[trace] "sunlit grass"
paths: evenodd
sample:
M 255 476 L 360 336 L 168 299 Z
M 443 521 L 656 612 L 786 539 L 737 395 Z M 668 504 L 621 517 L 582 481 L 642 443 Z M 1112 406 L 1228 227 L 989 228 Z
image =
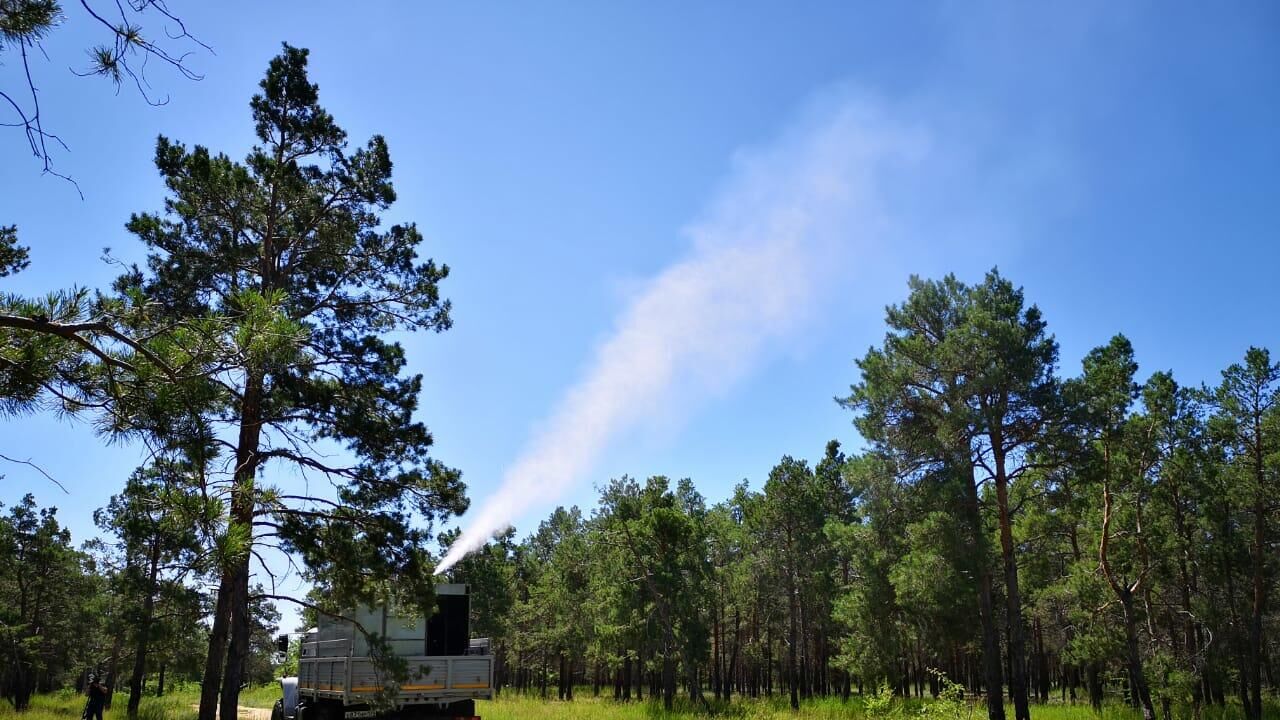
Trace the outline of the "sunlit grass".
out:
M 32 697 L 30 708 L 26 712 L 18 713 L 9 702 L 0 700 L 0 720 L 79 720 L 85 705 L 85 697 L 68 689 L 54 693 Z M 162 697 L 144 696 L 139 707 L 139 720 L 194 720 L 197 714 L 195 707 L 199 701 L 199 686 L 192 684 L 174 686 L 173 691 Z M 241 707 L 271 708 L 280 695 L 279 685 L 275 684 L 246 687 L 240 694 Z M 110 709 L 104 711 L 103 720 L 126 720 L 128 693 L 117 691 Z
M 477 702 L 476 713 L 486 720 L 558 720 L 564 718 L 585 718 L 589 720 L 649 720 L 686 719 L 700 715 L 686 697 L 679 697 L 673 712 L 663 711 L 661 703 L 647 698 L 644 702 L 616 703 L 610 695 L 593 698 L 588 691 L 576 695 L 573 701 L 545 700 L 536 695 L 527 696 L 505 693 L 495 700 Z M 833 698 L 803 701 L 799 714 L 791 712 L 785 696 L 776 695 L 772 698 L 733 700 L 728 706 L 712 701 L 715 716 L 748 720 L 779 720 L 798 717 L 815 720 L 855 719 L 864 720 L 930 720 L 939 717 L 929 711 L 930 701 L 895 699 L 886 714 L 868 714 L 861 698 L 854 696 L 848 702 Z M 1120 702 L 1107 702 L 1099 713 L 1086 703 L 1032 705 L 1031 712 L 1032 720 L 1142 720 L 1140 712 Z M 1207 707 L 1202 710 L 1202 720 L 1242 720 L 1243 714 L 1238 706 Z M 961 720 L 986 720 L 985 705 L 972 702 Z M 1280 720 L 1280 705 L 1271 702 L 1264 710 L 1265 720 Z M 1174 707 L 1173 720 L 1190 719 L 1192 715 L 1190 707 Z M 1006 706 L 1006 716 L 1011 720 L 1014 716 L 1012 706 Z
M 16 712 L 8 701 L 0 701 L 0 720 L 79 720 L 85 705 L 85 697 L 68 690 L 33 697 L 29 709 L 21 713 Z M 189 699 L 178 695 L 161 697 L 144 697 L 139 707 L 139 720 L 192 720 L 196 715 Z M 123 693 L 117 693 L 113 701 L 113 707 L 104 711 L 103 720 L 125 720 L 128 695 Z
M 566 718 L 593 720 L 671 720 L 704 716 L 684 697 L 680 697 L 673 712 L 663 711 L 661 703 L 648 698 L 642 702 L 616 703 L 608 694 L 594 699 L 586 688 L 569 703 L 504 692 L 497 700 L 477 702 L 476 713 L 487 720 L 560 720 Z M 862 698 L 855 696 L 846 702 L 836 698 L 805 700 L 798 715 L 790 710 L 784 695 L 761 699 L 735 698 L 730 704 L 712 702 L 714 716 L 745 720 L 780 720 L 799 717 L 808 720 L 985 720 L 983 705 L 973 703 L 962 718 L 942 717 L 929 711 L 933 705 L 928 701 L 895 699 L 886 712 L 868 713 Z M 85 698 L 68 690 L 34 697 L 30 709 L 18 714 L 8 702 L 0 701 L 0 720 L 79 720 Z M 1087 704 L 1062 704 L 1032 705 L 1032 720 L 1140 720 L 1140 713 L 1122 703 L 1110 702 L 1098 714 Z M 194 720 L 198 701 L 198 686 L 181 686 L 162 698 L 144 697 L 140 709 L 140 720 Z M 241 706 L 269 708 L 280 695 L 277 685 L 265 685 L 246 689 L 241 695 Z M 1239 706 L 1229 705 L 1222 707 L 1205 707 L 1201 720 L 1243 720 Z M 126 720 L 127 694 L 117 693 L 112 708 L 104 713 L 104 720 Z M 1265 720 L 1280 720 L 1280 704 L 1271 701 L 1264 710 Z M 1191 720 L 1190 707 L 1174 707 L 1173 720 Z M 1013 719 L 1012 707 L 1006 708 L 1007 717 Z
M 281 696 L 281 689 L 278 683 L 246 687 L 240 692 L 239 705 L 243 707 L 262 708 L 271 708 Z

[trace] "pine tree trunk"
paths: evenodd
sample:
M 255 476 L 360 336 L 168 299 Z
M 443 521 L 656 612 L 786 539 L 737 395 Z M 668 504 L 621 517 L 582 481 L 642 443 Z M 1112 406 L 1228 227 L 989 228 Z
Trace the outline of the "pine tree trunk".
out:
M 1008 637 L 1008 646 L 1010 665 L 1009 685 L 1013 701 L 1016 720 L 1030 720 L 1027 687 L 1025 672 L 1026 654 L 1021 609 L 1021 603 L 1016 560 L 1013 543 L 1008 498 L 1008 481 L 1005 468 L 1005 454 L 1000 448 L 1003 438 L 997 433 L 992 436 L 996 469 L 995 479 L 999 518 L 1001 547 L 1005 573 Z
M 971 471 L 965 485 L 965 513 L 972 543 L 974 564 L 978 578 L 978 600 L 982 637 L 982 652 L 988 720 L 1006 720 L 1002 691 L 1003 683 L 999 634 L 995 623 L 993 601 L 993 579 L 986 551 L 987 546 L 976 485 Z
M 796 674 L 797 614 L 796 607 L 797 603 L 794 578 L 789 572 L 788 579 L 788 592 L 790 600 L 787 664 L 787 675 L 790 698 L 790 705 L 793 710 L 799 710 L 798 686 Z
M 110 711 L 116 687 L 119 662 L 123 649 L 125 629 L 122 624 L 115 628 L 115 632 L 106 678 L 107 693 L 104 708 Z
M 717 700 L 722 699 L 722 651 L 721 605 L 717 594 L 712 610 L 712 670 L 711 681 L 713 693 Z
M 675 650 L 674 630 L 668 616 L 664 623 L 663 662 L 662 672 L 663 678 L 663 704 L 665 710 L 672 711 L 676 690 L 675 664 L 673 654 Z
M 624 659 L 622 674 L 622 697 L 623 701 L 631 701 L 632 671 L 632 664 L 630 652 L 628 650 Z
M 1261 455 L 1257 459 L 1254 515 L 1255 525 L 1251 551 L 1253 568 L 1252 609 L 1249 627 L 1248 680 L 1251 690 L 1245 716 L 1250 720 L 1262 720 L 1262 667 L 1264 656 L 1262 638 L 1262 625 L 1266 602 L 1266 564 L 1264 555 L 1267 546 L 1266 517 L 1267 498 L 1263 494 L 1264 476 Z
M 1231 559 L 1231 550 L 1229 546 L 1224 554 L 1224 565 L 1228 605 L 1231 627 L 1236 628 L 1240 626 L 1237 604 L 1238 596 L 1235 584 L 1234 564 Z M 1242 707 L 1247 714 L 1251 706 L 1246 678 L 1248 677 L 1247 654 L 1247 649 L 1245 653 L 1235 652 L 1236 664 L 1240 676 L 1237 685 Z M 1230 538 L 1233 534 L 1228 520 L 1231 516 L 1231 504 L 1225 504 L 1223 515 L 1223 538 Z M 1237 634 L 1234 647 L 1238 649 L 1240 641 Z
M 764 680 L 766 697 L 772 697 L 773 693 L 773 660 L 772 623 L 769 623 L 766 627 L 765 662 L 765 673 Z
M 130 720 L 137 718 L 142 692 L 142 683 L 145 673 L 147 654 L 154 609 L 161 548 L 158 538 L 153 538 L 149 567 L 147 591 L 143 604 L 142 613 L 139 621 L 137 645 L 133 670 L 130 682 L 130 695 L 127 707 L 127 715 Z
M 711 706 L 706 700 L 702 692 L 701 677 L 701 667 L 694 655 L 691 653 L 688 644 L 681 647 L 681 655 L 686 669 L 690 699 L 695 706 L 709 712 L 711 711 Z
M 238 717 L 238 698 L 243 680 L 244 670 L 249 648 L 250 626 L 248 603 L 249 560 L 246 555 L 242 560 L 238 560 L 231 578 L 229 643 L 223 673 L 223 681 L 219 705 L 220 718 Z
M 248 373 L 240 409 L 240 425 L 236 457 L 235 486 L 232 491 L 230 515 L 230 525 L 242 529 L 247 539 L 252 537 L 256 501 L 254 484 L 259 461 L 258 452 L 261 437 L 264 393 L 264 377 L 260 369 Z M 250 547 L 246 547 L 232 560 L 229 608 L 230 620 L 228 649 L 223 674 L 220 708 L 221 718 L 238 718 L 238 699 L 249 649 L 251 623 L 249 604 Z
M 1180 495 L 1176 489 L 1171 493 L 1170 502 L 1174 524 L 1180 547 L 1178 563 L 1180 608 L 1183 614 L 1182 643 L 1188 670 L 1192 678 L 1192 693 L 1193 715 L 1198 718 L 1204 695 L 1202 674 L 1196 659 L 1200 653 L 1199 649 L 1195 615 L 1192 608 L 1191 599 L 1195 583 L 1189 567 L 1191 556 L 1192 542 L 1187 526 Z
M 735 608 L 734 631 L 734 641 L 730 657 L 724 691 L 724 701 L 730 701 L 732 692 L 737 675 L 740 671 L 738 666 L 740 645 L 741 615 L 739 608 Z
M 670 711 L 673 707 L 674 698 L 676 693 L 676 688 L 675 667 L 674 660 L 671 656 L 670 651 L 664 651 L 662 667 L 662 698 L 664 709 Z
M 1037 676 L 1039 692 L 1039 702 L 1043 704 L 1048 703 L 1050 691 L 1050 674 L 1048 658 L 1044 644 L 1043 626 L 1038 617 L 1035 622 L 1035 626 L 1037 653 Z
M 226 652 L 230 620 L 231 582 L 230 575 L 224 572 L 218 592 L 210 635 L 204 673 L 202 678 L 198 720 L 215 720 L 221 688 L 223 662 Z
M 1087 671 L 1087 681 L 1091 707 L 1098 711 L 1101 710 L 1103 699 L 1103 693 L 1100 664 L 1095 661 L 1088 664 Z
M 1131 695 L 1142 712 L 1143 720 L 1155 720 L 1155 715 L 1146 678 L 1138 640 L 1137 624 L 1131 591 L 1126 591 L 1121 598 L 1121 602 L 1125 624 L 1127 657 L 1129 669 Z

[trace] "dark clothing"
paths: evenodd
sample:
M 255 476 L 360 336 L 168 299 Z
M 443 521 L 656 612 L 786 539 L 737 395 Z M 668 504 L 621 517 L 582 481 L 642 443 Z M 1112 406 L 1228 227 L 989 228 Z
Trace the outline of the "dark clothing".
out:
M 88 700 L 84 716 L 84 720 L 103 720 L 103 711 L 107 698 L 108 692 L 106 687 L 99 683 L 93 682 L 88 687 Z

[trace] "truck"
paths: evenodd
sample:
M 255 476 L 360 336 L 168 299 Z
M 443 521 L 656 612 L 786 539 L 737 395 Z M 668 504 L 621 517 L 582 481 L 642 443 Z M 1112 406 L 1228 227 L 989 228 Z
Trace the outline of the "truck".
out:
M 493 658 L 488 653 L 488 639 L 473 641 L 469 636 L 469 598 L 466 584 L 444 584 L 436 586 L 437 608 L 428 616 L 407 615 L 383 606 L 361 608 L 335 616 L 320 616 L 317 626 L 302 634 L 297 677 L 281 678 L 282 695 L 272 712 L 272 720 L 353 720 L 359 718 L 383 718 L 405 720 L 446 717 L 475 718 L 475 700 L 493 697 Z M 395 689 L 390 703 L 376 701 L 384 689 L 383 673 L 370 655 L 370 636 L 377 636 L 388 650 L 406 661 L 409 677 Z

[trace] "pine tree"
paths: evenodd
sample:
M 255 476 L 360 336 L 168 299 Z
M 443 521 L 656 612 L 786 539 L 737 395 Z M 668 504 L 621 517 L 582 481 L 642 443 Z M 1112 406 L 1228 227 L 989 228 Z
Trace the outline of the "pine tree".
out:
M 163 214 L 136 214 L 127 226 L 149 250 L 145 269 L 135 267 L 115 283 L 121 295 L 146 298 L 155 307 L 150 320 L 157 325 L 193 318 L 217 318 L 212 330 L 220 353 L 205 372 L 214 397 L 199 410 L 204 439 L 224 457 L 231 470 L 209 480 L 226 490 L 228 521 L 222 547 L 222 569 L 202 690 L 200 720 L 211 720 L 220 699 L 222 717 L 234 716 L 251 633 L 249 566 L 260 545 L 273 544 L 303 560 L 307 578 L 323 586 L 330 603 L 349 606 L 394 594 L 407 605 L 427 608 L 432 601 L 432 559 L 426 548 L 431 523 L 466 509 L 459 474 L 427 456 L 432 436 L 413 416 L 422 377 L 401 375 L 406 362 L 401 346 L 382 337 L 396 330 L 443 330 L 450 326 L 449 307 L 437 290 L 448 268 L 416 257 L 423 237 L 411 223 L 383 227 L 378 214 L 395 200 L 387 142 L 379 135 L 351 151 L 345 133 L 318 103 L 318 88 L 307 77 L 307 51 L 287 46 L 272 62 L 250 105 L 258 142 L 242 164 L 200 146 L 191 148 L 160 137 L 155 161 L 169 191 Z M 328 477 L 336 497 L 297 495 L 265 485 L 259 475 L 273 463 Z M 343 446 L 352 462 L 334 463 L 311 446 L 318 441 Z M 267 596 L 296 603 L 300 598 Z
M 950 274 L 938 282 L 911 277 L 907 301 L 886 310 L 888 329 L 882 348 L 872 348 L 858 363 L 863 378 L 840 403 L 859 414 L 854 424 L 884 458 L 891 473 L 912 484 L 955 475 L 964 478 L 953 512 L 968 533 L 971 556 L 968 566 L 977 574 L 976 599 L 982 631 L 982 656 L 989 720 L 1004 720 L 999 636 L 994 615 L 993 574 L 988 557 L 989 544 L 980 500 L 981 471 L 988 470 L 987 426 L 979 404 L 981 369 L 971 365 L 993 355 L 965 347 L 979 340 L 970 319 L 973 291 Z
M 1272 363 L 1268 350 L 1250 347 L 1242 364 L 1234 364 L 1222 373 L 1222 382 L 1213 393 L 1218 412 L 1214 419 L 1214 432 L 1220 438 L 1226 453 L 1227 471 L 1236 481 L 1241 504 L 1252 515 L 1249 548 L 1252 581 L 1246 657 L 1244 665 L 1245 712 L 1249 720 L 1262 720 L 1262 669 L 1264 662 L 1263 621 L 1276 562 L 1271 545 L 1273 518 L 1280 506 L 1280 421 L 1280 363 Z
M 189 464 L 164 457 L 132 474 L 121 493 L 113 497 L 108 505 L 95 513 L 95 520 L 100 528 L 116 538 L 118 584 L 116 590 L 126 609 L 119 632 L 128 632 L 132 637 L 134 658 L 129 683 L 128 718 L 137 718 L 148 660 L 164 629 L 163 616 L 195 623 L 199 618 L 192 617 L 193 593 L 183 582 L 190 578 L 197 578 L 206 570 L 200 529 L 216 524 L 221 508 L 190 491 L 199 485 L 189 480 L 194 468 Z
M 26 710 L 35 691 L 51 691 L 81 661 L 96 662 L 99 658 L 87 658 L 82 654 L 93 634 L 92 603 L 104 591 L 88 571 L 86 558 L 72 547 L 70 533 L 57 522 L 56 508 L 38 508 L 32 495 L 27 494 L 0 519 L 0 695 L 9 700 L 17 710 Z

